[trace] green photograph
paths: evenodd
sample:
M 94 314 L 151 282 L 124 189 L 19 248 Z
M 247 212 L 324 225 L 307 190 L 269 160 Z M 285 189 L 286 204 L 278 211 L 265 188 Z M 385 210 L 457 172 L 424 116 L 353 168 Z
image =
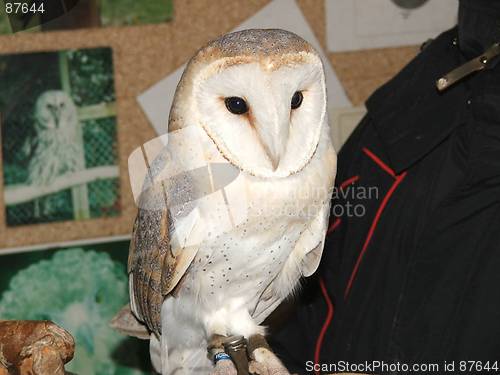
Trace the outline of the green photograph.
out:
M 80 375 L 138 375 L 151 373 L 149 354 L 149 342 L 125 336 L 110 328 L 109 323 L 113 316 L 129 301 L 126 269 L 129 241 L 117 241 L 60 249 L 50 249 L 0 255 L 2 270 L 0 274 L 0 320 L 50 320 L 67 330 L 73 336 L 76 346 L 74 358 L 65 367 L 69 372 Z
M 146 24 L 156 24 L 166 22 L 173 18 L 173 0 L 149 0 L 145 1 L 129 0 L 60 0 L 42 1 L 38 0 L 10 1 L 0 0 L 0 34 L 8 34 L 21 31 L 28 31 L 32 32 L 41 31 L 64 30 L 112 26 L 130 26 Z
M 118 216 L 120 212 L 119 176 L 116 113 L 112 52 L 110 48 L 87 49 L 6 55 L 0 55 L 0 121 L 2 141 L 3 179 L 7 226 Z

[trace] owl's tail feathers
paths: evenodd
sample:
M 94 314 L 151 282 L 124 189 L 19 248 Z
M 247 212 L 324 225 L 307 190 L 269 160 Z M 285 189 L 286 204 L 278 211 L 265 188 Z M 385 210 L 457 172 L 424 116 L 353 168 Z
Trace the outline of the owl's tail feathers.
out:
M 131 311 L 130 305 L 127 304 L 114 316 L 110 323 L 110 327 L 125 335 L 132 336 L 141 339 L 146 340 L 150 339 L 151 335 L 146 326 L 135 317 Z
M 137 319 L 131 310 L 130 304 L 127 304 L 114 316 L 110 323 L 110 327 L 125 335 L 131 336 L 145 340 L 150 340 L 150 354 L 152 365 L 157 373 L 168 374 L 168 355 L 167 344 L 165 334 L 158 338 L 156 334 L 151 332 L 147 329 L 146 325 Z
M 150 345 L 150 356 L 151 362 L 155 371 L 160 374 L 167 374 L 167 367 L 163 366 L 162 361 L 168 361 L 168 352 L 167 355 L 167 359 L 162 359 L 162 347 L 160 339 L 157 338 L 155 334 L 151 334 Z

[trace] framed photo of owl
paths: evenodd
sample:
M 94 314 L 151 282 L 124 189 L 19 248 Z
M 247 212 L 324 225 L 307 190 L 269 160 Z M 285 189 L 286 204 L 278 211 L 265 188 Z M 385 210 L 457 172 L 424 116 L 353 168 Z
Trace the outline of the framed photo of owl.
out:
M 0 55 L 0 121 L 2 141 L 2 161 L 6 225 L 11 226 L 116 216 L 120 213 L 119 198 L 119 172 L 117 156 L 117 129 L 112 52 L 110 47 L 35 53 Z

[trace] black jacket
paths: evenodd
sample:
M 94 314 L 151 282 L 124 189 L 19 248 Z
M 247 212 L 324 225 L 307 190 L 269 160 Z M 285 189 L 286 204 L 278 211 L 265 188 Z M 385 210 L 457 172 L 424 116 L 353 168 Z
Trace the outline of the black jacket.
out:
M 382 361 L 393 367 L 357 368 L 361 373 L 408 373 L 401 364 L 408 364 L 413 372 L 432 373 L 419 365 L 436 364 L 435 373 L 444 373 L 444 366 L 454 362 L 455 370 L 464 373 L 500 373 L 500 69 L 495 58 L 485 71 L 473 75 L 440 94 L 435 87 L 436 79 L 480 53 L 499 37 L 500 8 L 497 1 L 462 0 L 460 6 L 459 26 L 439 36 L 393 79 L 374 93 L 366 103 L 368 113 L 340 152 L 336 185 L 339 190 L 334 195 L 330 229 L 321 266 L 317 276 L 306 283 L 291 316 L 272 336 L 272 345 L 292 372 L 310 373 L 312 362 L 342 366 L 340 360 L 358 364 Z M 325 373 L 348 369 L 330 366 Z M 482 362 L 460 363 L 467 360 Z

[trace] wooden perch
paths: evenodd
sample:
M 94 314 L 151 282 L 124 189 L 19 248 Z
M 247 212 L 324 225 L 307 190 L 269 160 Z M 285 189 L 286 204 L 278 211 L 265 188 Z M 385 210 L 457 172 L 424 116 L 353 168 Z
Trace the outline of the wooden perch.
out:
M 0 321 L 0 375 L 7 375 L 14 373 L 21 375 L 44 375 L 48 374 L 57 375 L 65 375 L 64 364 L 70 361 L 73 357 L 75 344 L 73 338 L 68 332 L 49 321 Z
M 4 192 L 5 205 L 13 205 L 31 201 L 37 198 L 80 185 L 86 184 L 101 179 L 115 178 L 119 176 L 118 166 L 102 166 L 71 173 L 56 178 L 53 183 L 49 186 L 19 185 L 14 185 L 6 186 Z

